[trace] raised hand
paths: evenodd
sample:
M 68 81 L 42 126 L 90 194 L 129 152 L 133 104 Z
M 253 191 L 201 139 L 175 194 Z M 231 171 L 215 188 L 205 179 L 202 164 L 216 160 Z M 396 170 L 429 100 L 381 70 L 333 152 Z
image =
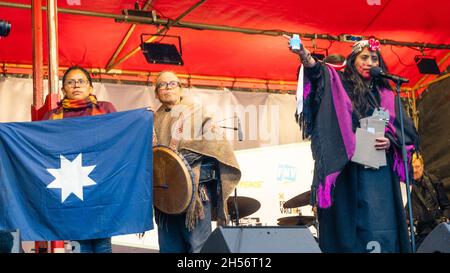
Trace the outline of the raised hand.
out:
M 298 55 L 299 55 L 301 61 L 306 67 L 310 67 L 314 66 L 316 62 L 315 61 L 312 57 L 309 50 L 305 48 L 301 42 L 300 41 L 296 41 L 292 40 L 297 38 L 295 37 L 291 37 L 287 35 L 282 35 L 286 38 L 290 40 L 288 44 L 291 51 L 292 52 Z

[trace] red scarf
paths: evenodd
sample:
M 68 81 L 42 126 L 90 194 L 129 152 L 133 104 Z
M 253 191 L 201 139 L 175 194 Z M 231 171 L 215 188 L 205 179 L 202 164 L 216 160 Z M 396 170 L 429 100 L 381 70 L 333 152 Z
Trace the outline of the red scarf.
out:
M 58 103 L 58 107 L 56 111 L 52 115 L 50 119 L 56 120 L 57 119 L 63 119 L 64 117 L 64 109 L 70 110 L 73 109 L 78 109 L 89 108 L 90 110 L 90 116 L 105 114 L 103 110 L 99 108 L 97 99 L 95 95 L 90 94 L 89 96 L 84 99 L 77 100 L 73 100 L 69 99 L 66 97 Z

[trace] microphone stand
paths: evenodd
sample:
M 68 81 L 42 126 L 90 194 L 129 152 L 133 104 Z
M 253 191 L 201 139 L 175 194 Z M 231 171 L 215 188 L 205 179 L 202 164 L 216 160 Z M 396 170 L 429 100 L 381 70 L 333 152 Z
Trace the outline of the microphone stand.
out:
M 239 226 L 239 214 L 238 210 L 237 195 L 237 190 L 235 187 L 234 192 L 234 201 L 235 217 L 235 222 L 236 226 Z
M 237 117 L 238 123 L 238 127 L 220 126 L 219 127 L 219 128 L 230 129 L 237 131 L 238 131 L 238 140 L 241 141 L 243 140 L 242 135 L 239 118 L 236 115 L 235 117 L 222 120 L 220 121 L 223 121 L 231 119 L 236 119 Z M 238 226 L 239 226 L 239 216 L 238 207 L 237 194 L 237 190 L 235 187 L 234 192 L 234 201 L 233 199 L 235 214 L 235 225 Z
M 405 142 L 404 125 L 403 119 L 401 99 L 400 92 L 400 87 L 402 83 L 401 81 L 395 81 L 396 85 L 397 101 L 399 112 L 400 117 L 401 137 L 402 155 L 405 171 L 405 179 L 407 195 L 407 200 L 409 216 L 410 232 L 412 251 L 414 254 L 416 251 L 415 246 L 414 229 L 412 213 L 411 199 L 410 186 L 409 173 L 408 168 L 407 155 Z

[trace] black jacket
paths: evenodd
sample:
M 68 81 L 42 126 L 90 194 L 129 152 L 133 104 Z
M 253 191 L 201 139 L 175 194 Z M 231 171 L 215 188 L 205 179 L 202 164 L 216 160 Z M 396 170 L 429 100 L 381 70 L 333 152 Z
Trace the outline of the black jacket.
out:
M 443 220 L 443 217 L 450 218 L 450 202 L 446 194 L 442 183 L 434 176 L 425 173 L 420 181 L 415 181 L 412 188 L 411 198 L 414 222 L 416 222 L 417 233 L 420 234 L 428 233 Z

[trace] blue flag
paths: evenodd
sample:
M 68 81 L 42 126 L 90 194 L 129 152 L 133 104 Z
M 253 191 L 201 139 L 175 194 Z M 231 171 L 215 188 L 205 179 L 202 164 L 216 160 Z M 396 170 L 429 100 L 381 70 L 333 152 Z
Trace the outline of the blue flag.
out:
M 0 230 L 8 230 L 19 229 L 23 240 L 39 241 L 56 240 L 79 240 L 110 237 L 116 235 L 144 232 L 153 228 L 152 185 L 152 151 L 153 113 L 144 109 L 93 116 L 34 122 L 0 123 Z

